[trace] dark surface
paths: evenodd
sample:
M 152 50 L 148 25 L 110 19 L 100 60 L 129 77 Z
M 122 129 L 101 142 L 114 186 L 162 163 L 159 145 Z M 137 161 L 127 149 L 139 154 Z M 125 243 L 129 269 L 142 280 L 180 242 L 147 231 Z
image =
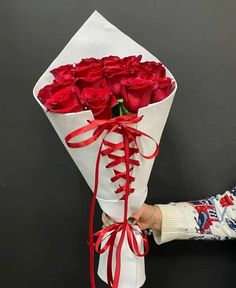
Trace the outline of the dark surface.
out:
M 0 166 L 0 288 L 89 288 L 89 253 L 87 244 L 89 207 L 92 194 L 46 117 L 32 96 L 32 89 L 41 74 L 61 50 L 71 37 L 96 8 L 107 19 L 155 55 L 167 66 L 177 79 L 179 86 L 161 142 L 161 153 L 155 164 L 150 181 L 147 203 L 164 203 L 197 199 L 223 192 L 235 184 L 236 158 L 235 154 L 236 140 L 236 93 L 235 84 L 236 66 L 235 1 L 166 1 L 114 1 L 40 0 L 0 1 L 1 58 L 0 151 L 1 155 Z M 175 241 L 158 246 L 150 236 L 151 250 L 145 261 L 147 278 L 144 287 L 182 288 L 197 287 L 209 288 L 230 287 L 235 280 L 236 256 L 235 241 L 220 242 L 190 241 Z M 96 214 L 95 229 L 101 228 L 100 211 L 97 205 Z M 97 287 L 107 287 L 101 280 L 97 279 Z

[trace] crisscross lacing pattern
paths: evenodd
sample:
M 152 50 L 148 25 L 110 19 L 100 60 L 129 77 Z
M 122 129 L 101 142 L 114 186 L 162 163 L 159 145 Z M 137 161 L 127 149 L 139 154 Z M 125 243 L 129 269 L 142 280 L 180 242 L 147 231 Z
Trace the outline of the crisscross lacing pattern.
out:
M 115 154 L 116 151 L 120 151 L 121 149 L 125 154 L 125 151 L 123 137 L 121 142 L 117 143 L 113 143 L 105 139 L 103 141 L 103 145 L 108 147 L 101 151 L 102 156 L 108 156 L 108 157 L 111 161 L 106 166 L 106 168 L 112 168 L 115 175 L 111 178 L 111 181 L 114 182 L 120 179 L 124 179 L 124 184 L 119 186 L 114 192 L 116 193 L 127 192 L 126 185 L 128 185 L 127 180 L 127 173 L 130 173 L 129 176 L 129 181 L 130 183 L 134 181 L 135 181 L 135 176 L 134 178 L 131 174 L 134 165 L 138 166 L 141 164 L 138 160 L 130 158 L 140 150 L 136 147 L 131 147 L 131 145 L 134 141 L 133 140 L 130 136 L 128 136 L 129 148 L 129 164 L 131 164 L 131 167 L 129 167 L 129 171 L 120 171 L 114 168 L 113 168 L 121 163 L 126 163 L 126 159 L 125 155 L 120 156 Z M 117 127 L 113 132 L 117 133 L 122 134 L 121 128 Z M 129 193 L 133 193 L 134 192 L 134 188 L 129 187 Z M 125 198 L 125 193 L 120 199 L 120 200 L 124 200 Z
M 142 240 L 146 250 L 143 254 L 139 249 L 139 246 L 136 240 L 137 235 L 134 234 L 134 227 L 127 221 L 128 209 L 128 200 L 129 194 L 135 192 L 129 185 L 136 179 L 130 173 L 135 165 L 140 165 L 139 161 L 131 158 L 135 153 L 139 153 L 144 159 L 151 159 L 157 156 L 159 152 L 159 147 L 156 141 L 149 135 L 129 125 L 139 122 L 144 117 L 131 114 L 117 117 L 107 120 L 88 120 L 88 124 L 73 131 L 65 137 L 65 141 L 70 148 L 81 148 L 91 144 L 97 140 L 105 130 L 105 134 L 102 139 L 98 152 L 95 167 L 95 172 L 94 191 L 91 204 L 89 226 L 89 238 L 88 243 L 90 250 L 90 278 L 91 288 L 95 288 L 94 261 L 94 246 L 98 253 L 104 253 L 108 248 L 107 271 L 107 279 L 109 287 L 119 288 L 119 281 L 121 265 L 121 250 L 126 235 L 130 249 L 139 257 L 147 255 L 149 248 L 147 238 L 145 233 L 141 233 Z M 99 181 L 99 174 L 100 156 L 107 155 L 111 162 L 107 164 L 106 168 L 114 168 L 114 175 L 110 180 L 114 182 L 122 178 L 126 182 L 119 186 L 115 193 L 125 192 L 121 199 L 124 199 L 124 210 L 123 221 L 118 223 L 113 224 L 100 230 L 95 233 L 93 231 L 93 224 L 95 207 Z M 155 144 L 155 151 L 150 155 L 145 155 L 139 150 L 136 138 L 142 136 L 152 140 Z M 116 265 L 113 279 L 112 266 L 114 243 L 118 231 L 122 231 L 120 237 L 116 252 Z M 116 143 L 111 143 L 106 137 L 112 132 L 118 133 L 122 135 L 122 142 Z M 74 138 L 91 130 L 94 130 L 90 137 L 79 142 L 69 142 Z M 108 241 L 102 249 L 97 249 L 102 242 L 104 235 L 111 230 Z M 125 163 L 125 171 L 119 171 L 114 167 L 121 163 Z M 124 156 L 116 155 L 117 151 L 124 151 Z M 94 236 L 98 237 L 94 244 Z M 132 142 L 134 142 L 134 147 L 131 147 Z M 107 148 L 103 149 L 104 145 Z

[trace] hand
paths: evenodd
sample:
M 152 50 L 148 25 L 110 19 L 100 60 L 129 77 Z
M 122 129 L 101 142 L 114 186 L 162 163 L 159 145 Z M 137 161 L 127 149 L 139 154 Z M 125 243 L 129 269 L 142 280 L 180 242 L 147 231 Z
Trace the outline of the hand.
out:
M 140 210 L 130 216 L 129 221 L 134 224 L 137 224 L 140 228 L 141 230 L 150 229 L 157 230 L 161 230 L 162 218 L 161 209 L 157 206 L 155 206 L 144 203 Z M 103 212 L 102 217 L 103 227 L 111 225 L 113 223 L 112 219 Z

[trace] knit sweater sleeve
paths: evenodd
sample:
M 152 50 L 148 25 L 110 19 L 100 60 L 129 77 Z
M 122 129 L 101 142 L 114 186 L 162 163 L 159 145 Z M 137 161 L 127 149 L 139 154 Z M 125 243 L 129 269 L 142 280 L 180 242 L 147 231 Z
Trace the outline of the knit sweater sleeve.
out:
M 162 214 L 162 226 L 161 231 L 153 230 L 153 235 L 155 242 L 159 245 L 173 240 L 190 239 L 196 240 L 200 239 L 207 240 L 217 240 L 236 239 L 236 187 L 226 191 L 222 194 L 199 200 L 184 202 L 171 202 L 168 204 L 156 204 L 153 206 L 159 206 Z

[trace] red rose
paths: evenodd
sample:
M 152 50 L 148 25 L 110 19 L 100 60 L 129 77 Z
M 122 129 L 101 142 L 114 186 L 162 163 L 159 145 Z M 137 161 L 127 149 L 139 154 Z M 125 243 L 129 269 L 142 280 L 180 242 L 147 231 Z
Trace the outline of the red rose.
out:
M 151 98 L 151 103 L 159 102 L 160 101 L 164 99 L 173 91 L 174 85 L 169 77 L 165 77 L 167 78 L 156 78 L 155 81 L 154 89 Z
M 120 96 L 121 92 L 121 82 L 123 78 L 127 78 L 132 77 L 132 73 L 126 69 L 111 69 L 109 72 L 109 73 L 106 78 L 106 82 L 108 87 L 112 92 L 118 96 Z
M 58 91 L 63 87 L 63 86 L 55 82 L 54 82 L 51 84 L 47 85 L 40 90 L 38 94 L 38 97 L 43 104 L 50 98 Z
M 139 63 L 141 64 L 137 66 L 136 67 L 138 74 L 139 77 L 145 79 L 150 79 L 150 80 L 155 77 L 159 77 L 162 78 L 166 76 L 166 70 L 164 66 L 159 62 L 150 61 L 146 61 L 146 62 Z
M 103 88 L 104 86 L 105 80 L 103 78 L 99 77 L 80 77 L 75 83 L 79 88 L 82 92 L 84 88 L 91 88 L 89 87 L 98 88 Z
M 109 57 L 104 57 L 101 59 L 104 65 L 105 69 L 104 76 L 106 80 L 107 86 L 112 92 L 118 96 L 120 96 L 120 94 L 121 80 L 125 77 L 131 77 L 131 74 L 128 68 L 126 67 L 129 60 L 131 61 L 130 57 L 128 57 L 121 59 L 117 56 L 107 56 Z M 133 61 L 134 59 L 132 58 L 136 56 L 131 56 Z
M 81 96 L 81 101 L 86 108 L 93 111 L 94 117 L 94 118 L 99 119 L 110 119 L 112 116 L 112 107 L 116 105 L 117 103 L 116 97 L 112 94 L 110 90 L 106 88 L 96 88 L 98 89 L 92 88 L 84 88 L 82 93 Z
M 75 65 L 75 66 L 78 70 L 79 72 L 79 69 L 93 67 L 97 65 L 100 65 L 101 64 L 101 60 L 96 58 L 91 57 L 89 58 L 85 58 L 80 61 L 80 62 Z
M 86 58 L 88 59 L 83 59 L 80 63 L 76 64 L 75 69 L 74 67 L 76 78 L 76 84 L 80 89 L 82 92 L 83 88 L 90 87 L 101 87 L 100 83 L 103 78 L 103 76 L 104 68 L 102 63 L 101 60 L 93 58 Z
M 77 78 L 82 77 L 101 77 L 103 73 L 104 68 L 102 64 L 101 60 L 94 58 L 85 58 L 87 59 L 82 59 L 81 62 L 77 63 L 74 68 L 74 71 Z
M 128 67 L 130 66 L 139 65 L 142 57 L 142 55 L 137 55 L 139 56 L 132 56 L 124 57 L 122 60 L 123 64 Z
M 60 113 L 78 112 L 84 110 L 79 98 L 80 91 L 79 90 L 76 86 L 68 86 L 64 88 L 55 93 L 52 97 L 48 99 L 44 105 L 48 110 L 53 112 Z
M 117 56 L 109 56 L 98 59 L 92 57 L 83 59 L 78 64 L 73 64 L 63 65 L 50 71 L 55 78 L 52 84 L 46 86 L 38 92 L 38 97 L 48 110 L 60 113 L 78 112 L 83 110 L 83 103 L 87 109 L 91 109 L 95 118 L 108 119 L 112 117 L 112 107 L 117 104 L 116 98 L 123 98 L 124 105 L 127 110 L 133 113 L 137 113 L 138 109 L 159 101 L 163 100 L 173 91 L 174 85 L 170 77 L 166 77 L 166 69 L 160 62 L 150 61 L 140 62 L 142 57 L 141 55 L 136 56 L 134 55 L 121 58 Z
M 73 70 L 73 65 L 69 64 L 67 65 L 63 65 L 50 71 L 53 76 L 55 77 L 55 81 L 60 84 L 68 84 L 74 81 L 75 78 Z
M 101 60 L 106 70 L 106 71 L 110 69 L 118 69 L 122 68 L 123 64 L 121 59 L 117 56 L 106 56 L 108 57 L 103 57 Z
M 124 100 L 124 104 L 126 108 L 129 112 L 136 113 L 137 113 L 138 109 L 142 107 L 146 106 L 150 103 L 153 87 L 153 82 L 148 80 L 143 79 L 139 79 L 132 78 L 128 79 L 122 80 L 121 85 L 122 83 L 121 90 L 121 94 Z
M 84 78 L 97 77 L 102 78 L 104 69 L 105 68 L 101 65 L 96 65 L 96 66 L 84 68 L 82 69 L 76 70 L 75 75 L 76 73 L 77 78 Z

